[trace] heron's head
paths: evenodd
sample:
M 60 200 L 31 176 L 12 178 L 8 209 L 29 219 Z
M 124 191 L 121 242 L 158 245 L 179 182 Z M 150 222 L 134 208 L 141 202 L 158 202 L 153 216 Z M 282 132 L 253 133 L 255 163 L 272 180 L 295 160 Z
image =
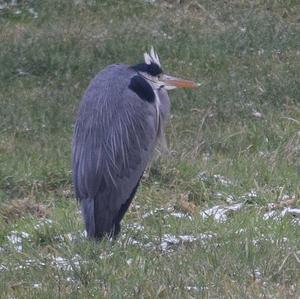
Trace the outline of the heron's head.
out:
M 152 88 L 157 90 L 161 89 L 170 90 L 177 88 L 194 88 L 200 85 L 190 80 L 186 80 L 165 74 L 163 71 L 157 54 L 152 47 L 150 53 L 144 53 L 144 63 L 138 64 L 132 67 L 152 86 Z

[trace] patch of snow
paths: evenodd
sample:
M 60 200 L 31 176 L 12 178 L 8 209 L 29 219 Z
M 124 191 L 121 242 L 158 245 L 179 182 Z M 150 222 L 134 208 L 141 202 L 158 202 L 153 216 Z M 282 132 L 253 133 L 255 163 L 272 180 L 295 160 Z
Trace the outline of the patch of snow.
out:
M 19 235 L 18 237 L 18 232 L 14 231 L 11 231 L 10 235 L 8 236 L 7 237 L 10 242 L 10 243 L 14 244 L 18 244 L 18 243 L 22 242 L 22 239 Z
M 289 199 L 293 199 L 296 197 L 294 196 L 290 196 L 290 195 L 286 193 L 282 195 L 281 200 L 281 201 L 285 201 Z
M 200 291 L 198 287 L 194 286 L 186 286 L 185 288 L 189 291 Z
M 127 237 L 126 244 L 129 245 L 142 245 L 141 242 L 138 241 L 131 237 L 129 237 L 128 239 Z
M 28 10 L 29 12 L 33 17 L 34 18 L 38 18 L 38 14 L 33 8 L 29 8 Z
M 17 252 L 22 252 L 23 248 L 22 245 L 23 239 L 29 239 L 30 235 L 26 232 L 23 232 L 11 231 L 9 235 L 7 237 L 8 241 L 12 244 Z
M 76 232 L 68 233 L 61 235 L 57 235 L 56 234 L 55 239 L 62 241 L 64 241 L 66 239 L 70 241 L 71 242 L 72 242 L 78 239 L 78 237 L 81 237 L 86 238 L 87 236 L 87 234 L 85 230 L 81 232 Z
M 125 262 L 130 266 L 132 264 L 133 260 L 132 258 L 129 259 Z
M 0 266 L 0 272 L 8 271 L 8 267 L 2 264 Z
M 176 218 L 186 218 L 191 220 L 192 218 L 191 216 L 185 213 L 179 212 L 174 211 L 174 209 L 173 207 L 170 207 L 166 208 L 157 208 L 148 212 L 147 212 L 141 217 L 144 219 L 148 217 L 152 216 L 158 213 L 163 213 L 166 214 L 162 217 L 166 218 L 172 216 Z
M 127 227 L 128 228 L 132 229 L 136 231 L 143 231 L 145 229 L 144 226 L 138 223 L 131 223 L 133 224 L 128 224 Z
M 151 212 L 146 212 L 142 217 L 143 219 L 148 218 L 148 217 L 153 215 L 153 211 L 149 211 Z
M 238 203 L 233 205 L 227 206 L 222 206 L 218 205 L 201 212 L 201 215 L 203 219 L 205 219 L 209 217 L 213 217 L 217 222 L 223 222 L 227 221 L 227 217 L 228 218 L 226 214 L 231 211 L 237 211 L 241 209 L 243 205 L 243 203 Z
M 65 279 L 69 282 L 75 282 L 73 278 L 69 277 L 68 277 Z
M 300 218 L 296 218 L 292 220 L 292 223 L 296 225 L 300 225 Z
M 267 212 L 263 215 L 263 219 L 266 220 L 274 218 L 277 216 L 277 212 L 275 211 L 269 211 Z
M 183 242 L 193 242 L 198 240 L 198 238 L 192 235 L 181 235 L 183 236 L 179 236 L 179 239 Z
M 151 242 L 149 242 L 143 245 L 143 247 L 147 249 L 151 249 L 155 248 L 155 245 Z
M 187 216 L 187 215 L 181 212 L 172 212 L 170 215 L 176 218 L 183 218 Z
M 257 193 L 257 191 L 253 189 L 243 195 L 242 197 L 245 198 L 254 198 L 258 196 Z
M 200 172 L 197 174 L 197 178 L 201 181 L 205 182 L 212 178 L 216 181 L 220 183 L 225 186 L 230 186 L 235 184 L 230 180 L 224 176 L 223 176 L 219 174 L 215 174 L 211 176 L 210 176 L 205 172 Z
M 39 229 L 45 225 L 51 226 L 53 223 L 54 222 L 50 219 L 42 219 L 44 220 L 40 220 L 34 227 L 35 229 Z
M 104 252 L 100 254 L 99 258 L 102 259 L 108 258 L 113 256 L 113 252 Z
M 22 231 L 21 233 L 20 231 L 21 238 L 27 238 L 27 239 L 31 236 L 26 232 Z
M 181 235 L 177 236 L 169 234 L 166 234 L 162 236 L 160 246 L 159 244 L 159 248 L 163 251 L 164 251 L 168 250 L 170 246 L 175 245 L 187 243 L 191 243 L 197 241 L 206 241 L 210 239 L 215 236 L 215 234 L 209 233 L 207 234 L 199 234 L 198 236 L 188 235 Z
M 166 251 L 167 250 L 169 246 L 174 245 L 179 243 L 179 240 L 176 238 L 172 239 L 174 240 L 166 240 L 162 242 L 161 241 L 160 248 L 162 251 Z
M 67 239 L 71 242 L 76 240 L 76 238 L 75 234 L 71 233 L 68 233 L 64 235 Z
M 201 242 L 200 241 L 204 243 L 215 236 L 215 234 L 211 233 L 204 233 L 195 236 L 193 235 L 180 235 L 178 236 L 170 234 L 165 234 L 161 237 L 158 237 L 154 238 L 154 242 L 149 241 L 151 242 L 144 243 L 135 239 L 131 237 L 127 238 L 124 235 L 125 244 L 130 245 L 135 245 L 141 248 L 150 249 L 156 249 L 158 248 L 163 251 L 167 251 L 171 246 L 176 245 L 187 243 L 197 242 Z M 146 238 L 149 239 L 149 237 Z
M 52 264 L 56 266 L 61 269 L 63 269 L 69 267 L 69 263 L 68 260 L 65 259 L 65 258 L 58 256 L 59 257 L 54 257 L 53 260 Z
M 231 194 L 227 194 L 223 192 L 217 192 L 213 193 L 213 196 L 217 198 L 223 199 L 229 204 L 231 204 L 235 202 L 237 197 Z
M 137 210 L 141 208 L 139 204 L 133 204 L 133 206 L 132 207 Z
M 254 277 L 256 281 L 261 281 L 262 275 L 260 271 L 256 269 L 255 268 L 253 275 L 254 273 Z
M 45 265 L 45 263 L 35 259 L 29 259 L 31 258 L 27 259 L 15 264 L 13 263 L 14 264 L 3 265 L 5 264 L 0 265 L 0 272 L 3 271 L 7 271 L 12 269 L 14 270 L 27 269 L 30 267 L 35 267 L 36 269 L 37 265 L 42 270 Z M 15 260 L 14 262 L 16 262 Z
M 70 260 L 66 259 L 60 256 L 54 257 L 54 256 L 52 257 L 53 261 L 50 263 L 54 266 L 60 269 L 60 270 L 67 271 L 72 270 L 73 265 L 74 266 L 78 268 L 80 265 L 80 264 L 82 261 L 81 257 L 77 254 Z
M 192 220 L 192 217 L 189 215 L 185 213 L 179 212 L 172 212 L 170 215 L 171 216 L 175 217 L 176 218 L 185 218 L 191 220 Z M 166 217 L 169 216 L 169 215 L 166 215 Z
M 281 212 L 282 216 L 283 216 L 287 214 L 289 214 L 296 217 L 300 217 L 300 208 L 295 208 L 287 207 Z
M 221 192 L 218 192 L 214 193 L 214 196 L 218 198 L 223 198 L 224 196 L 225 195 Z
M 210 153 L 203 153 L 202 158 L 203 161 L 209 161 L 211 157 Z
M 29 75 L 29 73 L 25 71 L 20 68 L 18 68 L 17 71 L 18 75 L 23 76 Z
M 155 214 L 159 212 L 164 212 L 167 210 L 163 208 L 155 208 L 155 209 L 145 213 L 142 217 L 143 219 L 149 217 L 149 216 L 153 216 Z
M 263 116 L 263 114 L 261 112 L 254 110 L 253 109 L 252 114 L 253 116 L 258 118 L 262 118 Z M 262 89 L 261 91 L 263 91 Z
M 37 265 L 42 267 L 45 266 L 45 263 L 41 262 L 37 260 L 31 259 L 27 259 L 22 263 L 24 264 L 18 265 L 19 266 L 15 267 L 15 270 L 21 269 L 25 269 L 29 267 L 33 267 L 32 266 L 36 267 Z
M 241 234 L 245 232 L 246 230 L 242 228 L 238 230 L 234 233 L 238 234 Z
M 42 288 L 42 284 L 40 283 L 35 283 L 34 285 L 33 283 L 33 288 L 37 289 Z
M 265 213 L 264 212 L 263 219 L 266 220 L 272 219 L 274 220 L 278 220 L 282 218 L 287 215 L 289 215 L 294 216 L 293 223 L 297 225 L 300 225 L 300 208 L 296 208 L 286 207 L 282 210 L 272 210 Z M 274 208 L 276 206 L 273 204 L 269 204 L 268 207 L 270 209 Z
M 229 194 L 228 196 L 227 194 L 226 201 L 228 204 L 232 204 L 235 200 L 235 197 L 233 195 Z
M 227 178 L 221 175 L 217 174 L 212 176 L 214 177 L 213 178 L 215 179 L 223 185 L 227 186 L 232 185 L 234 184 Z
M 197 174 L 197 178 L 201 181 L 206 182 L 204 181 L 208 181 L 209 177 L 208 179 L 208 176 L 206 172 L 200 172 Z

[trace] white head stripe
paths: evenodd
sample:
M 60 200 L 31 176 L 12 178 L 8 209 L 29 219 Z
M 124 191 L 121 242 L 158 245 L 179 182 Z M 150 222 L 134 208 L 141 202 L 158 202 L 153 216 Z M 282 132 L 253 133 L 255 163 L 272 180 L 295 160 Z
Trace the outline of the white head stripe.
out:
M 149 53 L 144 53 L 144 59 L 146 64 L 149 64 L 154 63 L 160 66 L 161 66 L 158 55 L 157 54 L 154 50 L 153 46 L 152 46 L 150 51 L 150 55 Z

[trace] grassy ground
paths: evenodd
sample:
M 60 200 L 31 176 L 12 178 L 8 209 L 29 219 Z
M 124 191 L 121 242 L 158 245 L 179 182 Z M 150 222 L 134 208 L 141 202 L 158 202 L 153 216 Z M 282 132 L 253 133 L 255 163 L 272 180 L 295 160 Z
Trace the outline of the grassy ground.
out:
M 86 0 L 72 1 L 45 0 L 41 1 L 17 1 L 17 5 L 11 5 L 11 1 L 0 1 L 0 215 L 0 290 L 1 298 L 215 298 L 300 298 L 300 283 L 299 177 L 300 167 L 300 7 L 297 0 L 218 1 L 200 0 L 171 1 L 91 1 Z M 119 62 L 131 64 L 142 61 L 142 53 L 152 45 L 157 49 L 165 72 L 201 82 L 203 86 L 195 91 L 172 91 L 172 116 L 168 130 L 169 153 L 157 159 L 144 179 L 130 211 L 124 219 L 121 237 L 114 245 L 105 241 L 100 244 L 91 243 L 84 238 L 82 222 L 72 191 L 70 164 L 70 147 L 73 125 L 80 98 L 90 79 L 107 64 Z

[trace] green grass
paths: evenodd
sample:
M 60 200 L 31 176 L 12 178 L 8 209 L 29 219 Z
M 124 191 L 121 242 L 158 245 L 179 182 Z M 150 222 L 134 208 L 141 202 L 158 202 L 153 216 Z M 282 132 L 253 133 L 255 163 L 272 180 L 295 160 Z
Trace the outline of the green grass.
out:
M 0 298 L 291 298 L 298 298 L 300 294 L 300 238 L 299 221 L 292 215 L 279 216 L 286 207 L 299 207 L 300 150 L 300 62 L 299 5 L 297 0 L 223 1 L 162 1 L 55 1 L 19 1 L 15 7 L 7 0 L 7 7 L 0 10 L 0 235 Z M 124 219 L 122 233 L 118 241 L 95 243 L 88 241 L 83 234 L 83 224 L 72 191 L 70 156 L 73 126 L 80 99 L 89 82 L 99 70 L 111 63 L 139 63 L 151 45 L 156 47 L 165 72 L 203 83 L 198 90 L 170 92 L 172 103 L 172 116 L 167 131 L 169 153 L 154 161 L 143 180 L 132 207 Z M 243 202 L 241 210 L 227 212 L 227 221 L 220 223 L 212 217 L 203 218 L 201 213 L 217 205 L 224 206 Z M 264 219 L 272 202 L 277 206 L 271 209 L 279 217 Z M 196 239 L 191 242 L 181 240 L 180 236 L 192 236 Z

